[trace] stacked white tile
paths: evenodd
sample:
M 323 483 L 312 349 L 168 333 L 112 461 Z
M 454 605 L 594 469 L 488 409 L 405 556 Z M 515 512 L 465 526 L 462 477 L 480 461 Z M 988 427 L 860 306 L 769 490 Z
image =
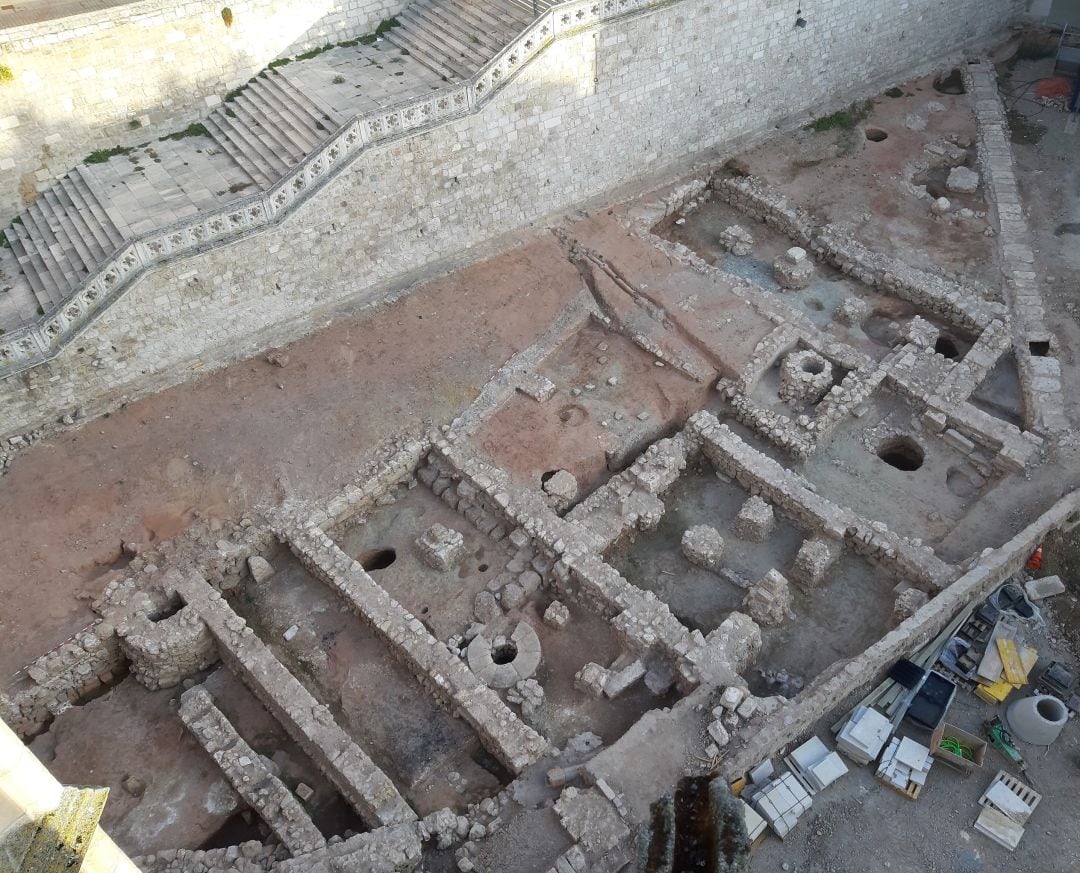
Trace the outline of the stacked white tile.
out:
M 848 769 L 837 753 L 828 749 L 819 737 L 813 736 L 784 759 L 797 778 L 812 796 L 834 782 L 841 776 L 847 773 Z
M 789 772 L 768 783 L 753 797 L 752 804 L 779 837 L 784 838 L 796 825 L 800 815 L 809 809 L 812 801 L 810 795 L 793 774 Z
M 876 710 L 863 706 L 856 708 L 848 722 L 844 725 L 837 737 L 837 746 L 840 751 L 862 767 L 877 758 L 892 732 L 893 726 L 889 719 Z
M 906 791 L 911 783 L 921 786 L 926 782 L 927 775 L 933 763 L 929 748 L 909 738 L 894 738 L 883 755 L 877 771 L 877 776 L 884 781 L 889 782 L 901 791 Z
M 742 806 L 744 820 L 749 840 L 752 844 L 763 833 L 767 826 L 766 821 L 744 800 L 739 799 Z

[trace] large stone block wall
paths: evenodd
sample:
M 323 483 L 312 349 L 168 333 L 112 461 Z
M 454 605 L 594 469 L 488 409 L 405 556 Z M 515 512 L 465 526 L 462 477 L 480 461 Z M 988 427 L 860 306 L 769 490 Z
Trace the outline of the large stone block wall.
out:
M 273 59 L 373 31 L 380 21 L 397 13 L 408 0 L 148 0 L 0 31 L 0 62 L 12 70 L 13 80 L 0 84 L 0 214 L 6 222 L 21 204 L 95 149 L 137 144 L 181 128 L 207 113 L 227 91 L 248 79 Z M 233 13 L 233 25 L 226 28 L 220 11 L 227 6 Z
M 896 4 L 827 0 L 810 12 L 806 28 L 796 28 L 792 9 L 770 2 L 718 4 L 705 0 L 683 0 L 646 14 L 618 20 L 555 42 L 480 111 L 402 141 L 369 150 L 276 228 L 163 268 L 145 277 L 50 363 L 0 383 L 0 434 L 12 434 L 81 406 L 92 412 L 184 379 L 195 361 L 213 365 L 308 332 L 317 316 L 342 303 L 377 299 L 391 285 L 438 261 L 462 257 L 468 248 L 712 147 L 766 135 L 775 127 L 878 91 L 970 43 L 990 37 L 1017 12 L 1016 0 L 917 0 Z

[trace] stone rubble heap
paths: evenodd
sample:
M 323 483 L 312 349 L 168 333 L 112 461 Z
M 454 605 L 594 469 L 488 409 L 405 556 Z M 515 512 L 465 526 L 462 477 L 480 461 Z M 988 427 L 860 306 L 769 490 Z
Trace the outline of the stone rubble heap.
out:
M 754 243 L 753 237 L 749 231 L 740 225 L 735 224 L 725 228 L 718 237 L 718 243 L 720 247 L 739 257 L 744 257 L 751 254 Z

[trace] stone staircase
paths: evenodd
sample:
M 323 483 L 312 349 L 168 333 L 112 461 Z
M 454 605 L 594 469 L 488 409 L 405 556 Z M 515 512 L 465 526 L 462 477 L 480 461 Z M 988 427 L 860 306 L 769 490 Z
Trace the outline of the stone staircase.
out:
M 397 16 L 397 24 L 374 43 L 334 48 L 315 57 L 268 68 L 232 94 L 199 125 L 133 149 L 120 149 L 79 165 L 43 193 L 6 228 L 0 246 L 0 333 L 9 333 L 51 317 L 128 244 L 140 236 L 203 213 L 227 209 L 234 202 L 270 188 L 321 148 L 352 118 L 422 97 L 472 76 L 535 20 L 533 0 L 418 0 Z M 551 0 L 537 0 L 535 11 L 540 15 L 556 4 Z
M 533 20 L 534 4 L 529 0 L 497 0 L 493 2 L 477 2 L 473 0 L 419 0 L 397 15 L 400 26 L 387 32 L 386 37 L 391 43 L 407 51 L 445 80 L 452 82 L 466 79 L 493 57 Z M 535 5 L 537 15 L 556 4 L 550 0 L 539 0 Z

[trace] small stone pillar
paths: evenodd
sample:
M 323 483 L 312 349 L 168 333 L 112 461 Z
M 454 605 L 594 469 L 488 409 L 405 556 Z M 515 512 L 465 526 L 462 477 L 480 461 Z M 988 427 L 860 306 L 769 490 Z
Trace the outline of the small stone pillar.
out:
M 814 266 L 806 251 L 800 247 L 792 247 L 774 261 L 773 268 L 775 278 L 782 288 L 790 290 L 799 290 L 808 287 L 814 274 Z
M 744 601 L 744 608 L 759 625 L 774 626 L 781 624 L 788 616 L 792 599 L 787 579 L 775 569 L 771 569 L 764 577 L 752 586 Z
M 705 525 L 700 525 L 689 528 L 684 532 L 681 542 L 681 551 L 689 562 L 708 570 L 715 572 L 721 568 L 721 561 L 724 545 L 724 540 L 715 528 Z
M 459 532 L 448 528 L 440 524 L 435 524 L 424 532 L 416 541 L 422 561 L 433 569 L 445 571 L 450 569 L 460 563 L 465 554 L 464 536 Z
M 577 498 L 579 487 L 576 478 L 569 472 L 565 470 L 558 470 L 544 482 L 542 487 L 550 503 L 556 511 L 561 511 L 567 508 Z
M 758 495 L 753 495 L 744 503 L 732 525 L 733 533 L 740 539 L 751 542 L 764 542 L 773 531 L 775 525 L 774 508 Z
M 899 593 L 894 602 L 894 621 L 898 624 L 914 614 L 929 601 L 929 596 L 924 592 L 916 588 L 910 588 Z
M 835 541 L 817 537 L 804 540 L 789 571 L 789 579 L 804 589 L 815 589 L 821 585 L 827 574 L 842 554 L 842 545 Z

